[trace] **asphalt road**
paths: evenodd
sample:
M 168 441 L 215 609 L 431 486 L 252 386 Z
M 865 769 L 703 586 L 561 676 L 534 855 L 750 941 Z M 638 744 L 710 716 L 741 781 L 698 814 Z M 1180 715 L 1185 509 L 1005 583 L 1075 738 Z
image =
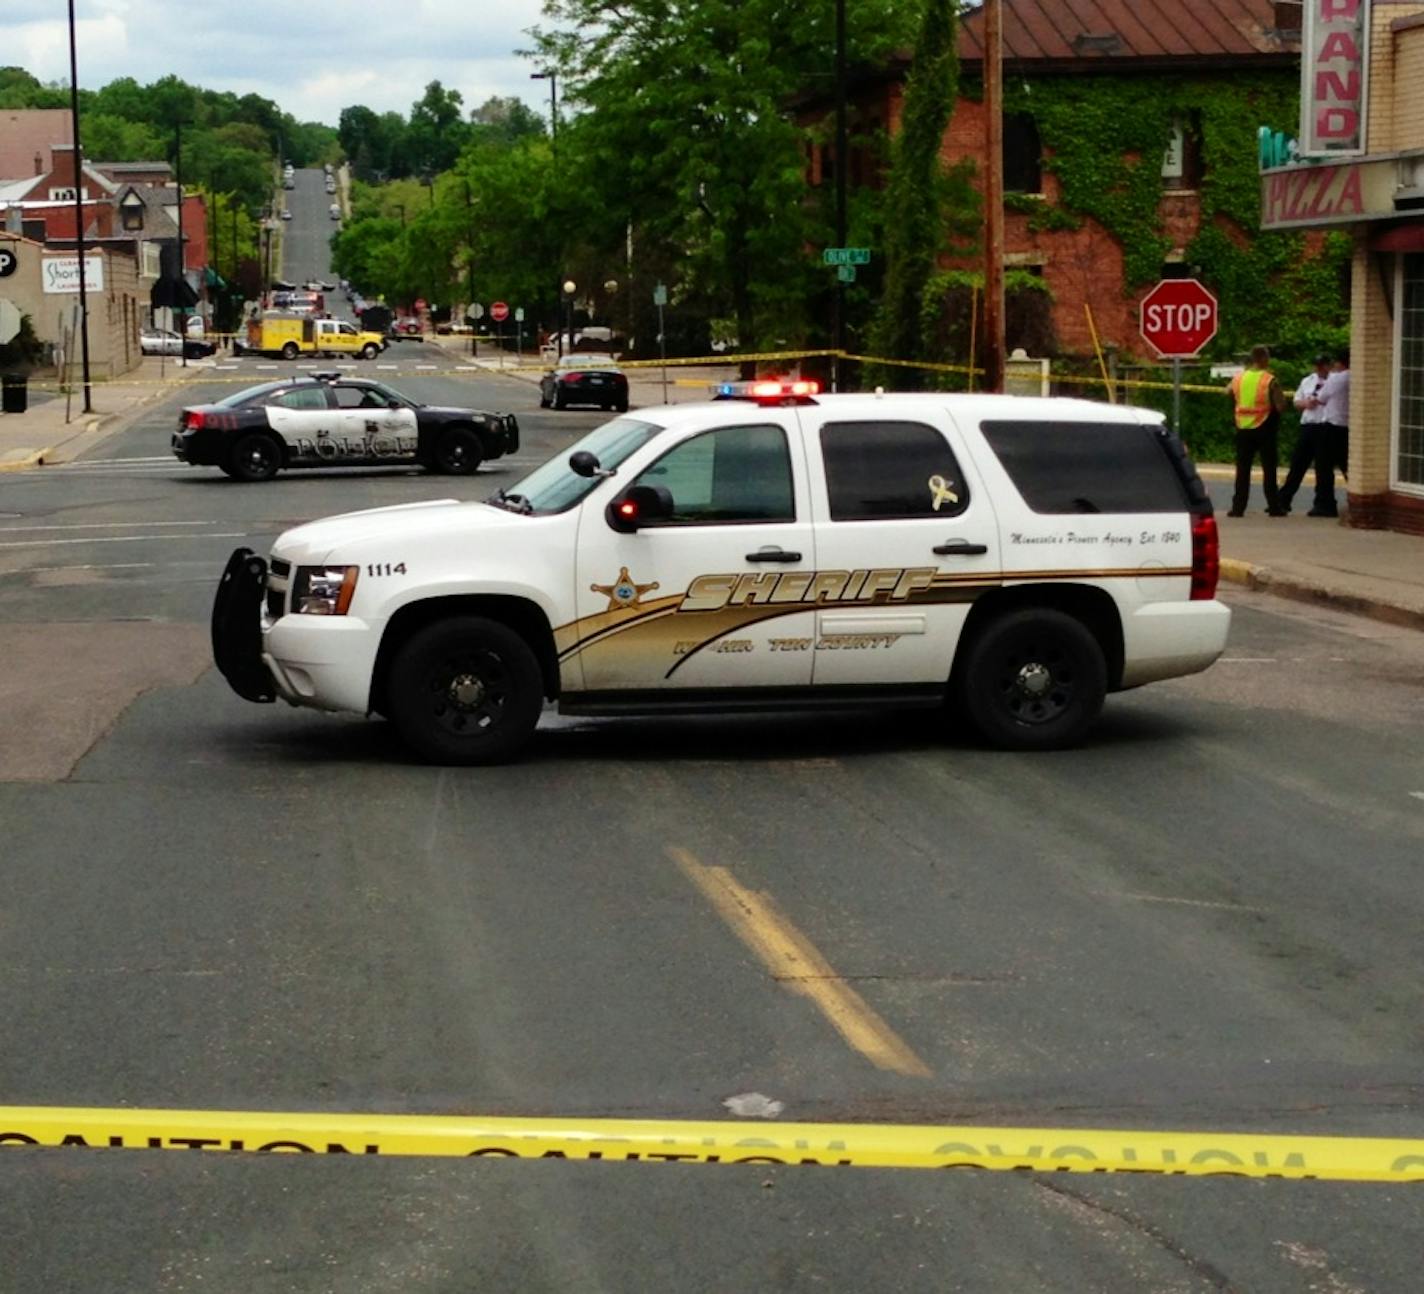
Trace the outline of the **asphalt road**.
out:
M 331 275 L 330 237 L 342 225 L 329 216 L 329 207 L 338 197 L 325 192 L 325 173 L 319 167 L 294 171 L 295 189 L 283 192 L 287 207 L 294 213 L 291 221 L 283 221 L 282 276 L 299 287 L 309 279 L 333 281 Z
M 483 497 L 601 420 L 596 412 L 539 412 L 531 383 L 489 375 L 429 376 L 434 348 L 410 346 L 384 376 L 419 398 L 515 410 L 525 437 L 519 457 L 455 481 L 397 469 L 293 473 L 254 487 L 168 460 L 171 402 L 75 465 L 0 477 L 0 805 L 6 886 L 0 910 L 0 991 L 8 1005 L 0 1084 L 5 1103 L 725 1118 L 724 1100 L 754 1091 L 784 1103 L 783 1118 L 1420 1136 L 1424 797 L 1424 637 L 1262 596 L 1241 595 L 1228 657 L 1206 674 L 1113 698 L 1094 740 L 1071 755 L 989 753 L 937 718 L 569 721 L 547 714 L 527 760 L 514 767 L 456 772 L 413 765 L 380 723 L 244 704 L 206 664 L 205 623 L 215 579 L 235 544 L 264 549 L 285 526 L 334 511 L 436 497 Z M 1416 1288 L 1424 1225 L 1416 1193 L 1393 1187 L 1234 1179 L 195 1155 L 6 1149 L 0 1219 L 8 1290 L 1390 1290 Z M 879 1069 L 745 948 L 695 877 L 716 868 L 772 902 L 919 1063 Z M 245 360 L 218 380 L 269 375 Z

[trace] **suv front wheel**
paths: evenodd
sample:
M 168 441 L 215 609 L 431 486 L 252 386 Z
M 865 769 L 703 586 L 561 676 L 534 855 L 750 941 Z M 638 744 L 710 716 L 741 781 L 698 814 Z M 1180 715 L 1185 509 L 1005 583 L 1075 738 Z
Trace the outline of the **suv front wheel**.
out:
M 1051 608 L 1026 608 L 997 618 L 980 630 L 969 645 L 961 676 L 959 703 L 988 743 L 1004 749 L 1030 750 L 1063 748 L 1078 743 L 1100 713 L 1108 685 L 1105 656 L 1096 637 L 1079 619 Z
M 435 764 L 464 765 L 494 763 L 510 758 L 528 741 L 536 726 L 544 702 L 541 669 L 533 651 L 519 634 L 500 622 L 477 616 L 460 616 L 436 622 L 416 632 L 395 654 L 389 674 L 387 715 L 403 739 L 418 755 Z

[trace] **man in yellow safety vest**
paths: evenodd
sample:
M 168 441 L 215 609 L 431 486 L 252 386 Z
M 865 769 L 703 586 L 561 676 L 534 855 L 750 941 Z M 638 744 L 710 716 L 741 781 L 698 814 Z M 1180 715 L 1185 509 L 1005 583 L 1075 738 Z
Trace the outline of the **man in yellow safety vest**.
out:
M 1280 507 L 1277 493 L 1278 433 L 1281 414 L 1285 408 L 1285 397 L 1279 382 L 1269 369 L 1270 355 L 1266 346 L 1252 348 L 1250 366 L 1231 380 L 1230 391 L 1234 405 L 1235 429 L 1235 485 L 1229 517 L 1243 517 L 1249 497 L 1251 468 L 1256 455 L 1260 455 L 1267 514 L 1273 516 L 1284 516 L 1288 510 Z

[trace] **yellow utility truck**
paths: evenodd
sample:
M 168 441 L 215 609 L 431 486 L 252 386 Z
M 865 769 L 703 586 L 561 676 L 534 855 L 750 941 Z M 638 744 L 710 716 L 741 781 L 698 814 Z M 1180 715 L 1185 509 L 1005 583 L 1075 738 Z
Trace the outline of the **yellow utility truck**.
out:
M 381 333 L 361 330 L 348 321 L 268 311 L 248 319 L 245 342 L 238 348 L 240 353 L 251 352 L 293 360 L 302 355 L 335 354 L 374 359 L 389 343 Z

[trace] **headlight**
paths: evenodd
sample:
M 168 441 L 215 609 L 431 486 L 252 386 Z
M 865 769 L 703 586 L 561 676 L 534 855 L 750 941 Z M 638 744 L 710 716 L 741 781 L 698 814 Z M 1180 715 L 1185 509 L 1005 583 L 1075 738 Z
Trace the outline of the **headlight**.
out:
M 325 615 L 345 615 L 353 598 L 360 567 L 354 565 L 330 567 L 298 567 L 295 575 L 291 603 L 294 612 L 300 614 Z

